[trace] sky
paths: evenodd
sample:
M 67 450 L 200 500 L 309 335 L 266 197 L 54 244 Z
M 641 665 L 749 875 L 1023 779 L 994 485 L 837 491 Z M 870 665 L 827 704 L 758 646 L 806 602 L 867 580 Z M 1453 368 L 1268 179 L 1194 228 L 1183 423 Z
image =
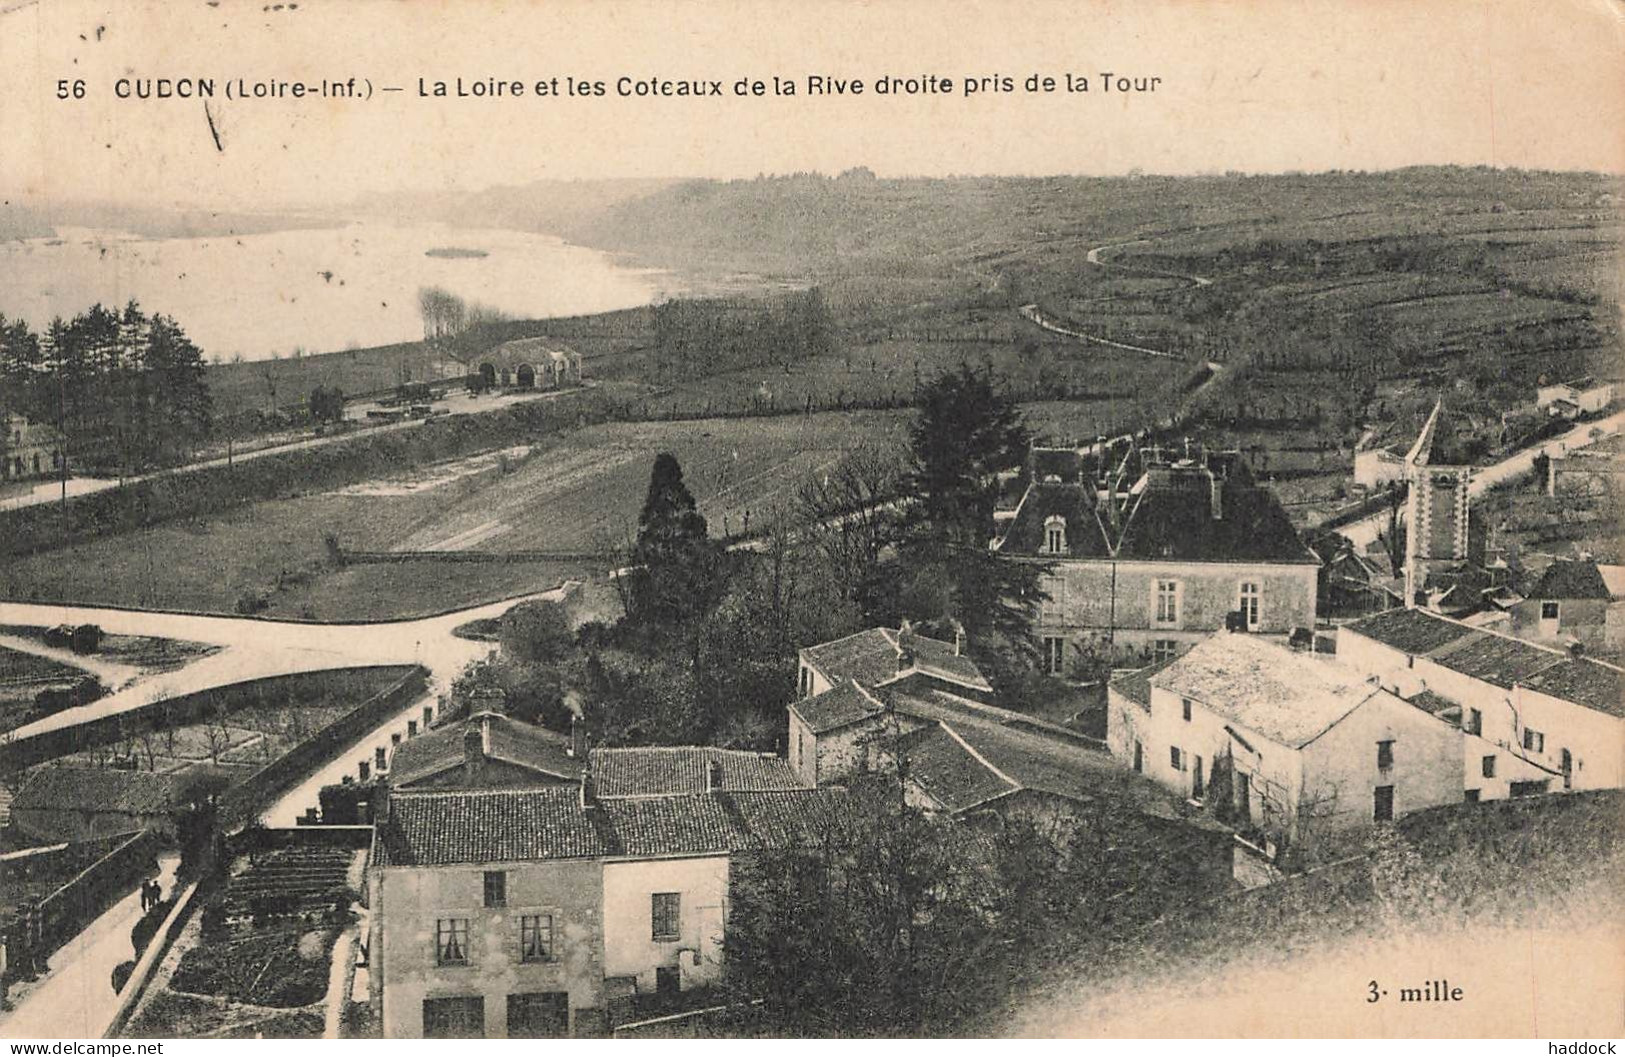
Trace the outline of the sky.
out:
M 735 176 L 867 166 L 882 175 L 1081 174 L 1317 171 L 1445 164 L 1625 171 L 1625 5 L 1607 0 L 1297 0 L 1013 2 L 626 2 L 461 0 L 107 3 L 0 1 L 0 193 L 23 202 L 51 197 L 250 208 L 298 203 L 343 203 L 378 190 L 483 188 L 550 178 Z M 226 82 L 354 78 L 374 83 L 371 99 L 226 99 Z M 214 78 L 216 99 L 116 99 L 117 78 Z M 724 98 L 618 98 L 620 77 L 721 80 Z M 521 98 L 419 98 L 418 80 L 455 80 L 522 80 Z M 877 95 L 875 78 L 935 75 L 956 81 L 950 95 Z M 535 81 L 569 77 L 606 83 L 604 97 L 536 97 Z M 797 96 L 736 97 L 733 82 L 779 76 L 797 83 Z M 806 95 L 809 75 L 868 81 L 863 95 Z M 1153 92 L 1102 92 L 1100 73 L 1161 78 Z M 1010 77 L 1014 91 L 961 94 L 965 77 Z M 1054 77 L 1056 92 L 1025 92 L 1030 74 Z M 1065 92 L 1065 74 L 1089 78 L 1089 92 Z

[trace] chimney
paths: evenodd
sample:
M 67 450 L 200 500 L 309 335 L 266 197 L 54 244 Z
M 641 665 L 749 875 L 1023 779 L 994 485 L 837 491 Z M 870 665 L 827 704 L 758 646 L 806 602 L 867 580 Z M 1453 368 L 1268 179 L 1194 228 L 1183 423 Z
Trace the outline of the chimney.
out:
M 706 771 L 705 792 L 710 793 L 721 792 L 724 788 L 723 766 L 720 761 L 713 758 L 708 760 L 706 764 Z
M 568 754 L 573 758 L 585 760 L 588 754 L 590 740 L 586 724 L 579 715 L 572 715 L 570 729 L 570 744 L 567 750 Z
M 900 623 L 897 641 L 898 654 L 897 663 L 897 669 L 899 673 L 906 671 L 913 667 L 915 658 L 913 644 L 915 634 L 910 620 L 905 619 Z
M 485 717 L 482 717 L 464 727 L 463 742 L 465 774 L 468 779 L 473 780 L 478 778 L 483 768 L 487 755 L 487 730 Z
M 963 655 L 965 646 L 966 635 L 964 627 L 962 623 L 955 618 L 952 623 L 954 634 L 954 655 L 957 656 Z
M 1214 521 L 1219 521 L 1223 519 L 1222 480 L 1209 468 L 1206 472 L 1209 480 L 1210 490 L 1210 500 L 1211 516 Z
M 589 765 L 583 768 L 579 785 L 581 807 L 585 810 L 594 810 L 600 806 L 596 794 L 594 780 Z

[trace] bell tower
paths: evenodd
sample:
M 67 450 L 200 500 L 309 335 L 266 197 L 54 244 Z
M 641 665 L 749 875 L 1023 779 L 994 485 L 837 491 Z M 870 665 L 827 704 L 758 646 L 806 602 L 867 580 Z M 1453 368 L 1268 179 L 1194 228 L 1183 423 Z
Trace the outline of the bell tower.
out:
M 1407 485 L 1405 583 L 1406 607 L 1415 607 L 1417 594 L 1425 587 L 1430 573 L 1453 567 L 1469 558 L 1469 488 L 1471 468 L 1454 437 L 1441 400 L 1436 404 L 1404 461 Z

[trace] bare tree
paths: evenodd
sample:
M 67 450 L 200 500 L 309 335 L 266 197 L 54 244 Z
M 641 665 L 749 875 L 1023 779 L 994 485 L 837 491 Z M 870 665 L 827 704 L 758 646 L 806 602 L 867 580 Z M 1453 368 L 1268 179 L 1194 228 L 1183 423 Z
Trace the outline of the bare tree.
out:
M 866 443 L 845 454 L 836 465 L 804 482 L 797 492 L 798 519 L 805 525 L 809 540 L 821 555 L 847 598 L 856 598 L 879 565 L 889 537 L 892 513 L 902 478 L 902 466 L 894 453 Z
M 223 708 L 214 712 L 204 725 L 204 735 L 211 763 L 219 765 L 221 753 L 230 747 L 231 739 L 231 729 L 227 722 L 228 715 Z

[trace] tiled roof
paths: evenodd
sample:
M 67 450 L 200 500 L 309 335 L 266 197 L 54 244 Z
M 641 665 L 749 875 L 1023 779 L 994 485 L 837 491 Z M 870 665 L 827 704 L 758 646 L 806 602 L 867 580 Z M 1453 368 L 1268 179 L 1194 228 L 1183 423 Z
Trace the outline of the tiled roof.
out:
M 952 644 L 916 634 L 898 635 L 899 643 L 906 646 L 913 652 L 915 669 L 925 674 L 968 685 L 983 690 L 991 690 L 991 685 L 975 664 L 969 657 L 956 653 Z
M 1441 716 L 1453 709 L 1459 711 L 1460 706 L 1454 702 L 1428 689 L 1422 689 L 1406 699 L 1408 703 L 1431 715 Z
M 1000 554 L 1023 556 L 1042 556 L 1046 538 L 1046 522 L 1057 515 L 1064 519 L 1068 549 L 1065 557 L 1103 557 L 1109 555 L 1110 549 L 1104 529 L 1095 511 L 1093 488 L 1081 485 L 1038 481 L 1028 487 L 1014 515 L 1004 527 L 998 545 Z
M 1165 818 L 1177 814 L 1169 795 L 1143 776 L 1135 775 L 1104 751 L 1049 734 L 965 714 L 939 720 L 898 740 L 899 751 L 906 757 L 908 779 L 950 813 L 957 813 L 1023 793 L 1039 793 L 1083 803 L 1102 796 L 1121 797 L 1142 811 Z
M 839 820 L 837 808 L 841 795 L 838 791 L 804 789 L 605 801 L 603 807 L 618 842 L 617 855 L 633 858 L 730 852 L 776 847 L 806 846 L 818 843 Z
M 833 684 L 850 680 L 873 686 L 896 675 L 898 655 L 894 631 L 883 628 L 874 628 L 825 643 L 802 649 L 803 656 Z
M 721 767 L 721 791 L 733 792 L 794 789 L 802 785 L 786 760 L 774 755 L 706 747 L 595 748 L 589 755 L 595 794 L 600 798 L 670 796 L 707 792 L 707 769 L 713 762 Z
M 1292 748 L 1305 745 L 1381 690 L 1344 665 L 1318 655 L 1299 652 L 1252 635 L 1220 633 L 1197 644 L 1150 680 L 1153 686 L 1190 699 L 1252 731 Z
M 938 724 L 921 730 L 903 740 L 899 747 L 907 761 L 906 771 L 907 779 L 952 814 L 987 802 L 1017 790 L 1018 786 L 1000 775 L 982 760 L 944 724 Z
M 1616 717 L 1625 718 L 1625 671 L 1590 659 L 1562 660 L 1529 678 L 1524 683 L 1528 689 L 1577 704 Z
M 1613 595 L 1596 562 L 1559 560 L 1550 564 L 1527 596 L 1538 599 L 1610 599 Z
M 459 723 L 453 723 L 407 740 L 395 748 L 390 760 L 389 780 L 396 787 L 405 786 L 464 764 L 463 734 L 471 724 L 485 723 L 487 732 L 487 756 L 555 778 L 574 779 L 581 773 L 581 763 L 569 754 L 562 736 L 500 714 L 488 713 Z
M 953 645 L 915 633 L 905 633 L 886 628 L 873 628 L 827 643 L 804 648 L 801 655 L 834 685 L 850 681 L 869 687 L 883 686 L 911 669 L 902 667 L 902 650 L 905 643 L 913 657 L 912 670 L 987 691 L 992 688 L 971 658 L 956 653 Z
M 421 866 L 466 863 L 601 857 L 614 850 L 613 836 L 582 807 L 579 787 L 571 785 L 520 790 L 470 790 L 398 793 L 389 798 L 388 817 L 377 825 L 380 845 L 388 864 Z
M 385 865 L 412 866 L 566 859 L 722 854 L 737 851 L 815 843 L 841 822 L 842 793 L 832 790 L 787 790 L 605 800 L 590 808 L 583 806 L 577 786 L 519 790 L 475 790 L 401 793 L 390 797 L 388 817 L 377 827 Z
M 1114 678 L 1110 683 L 1110 689 L 1148 709 L 1150 704 L 1151 690 L 1151 678 L 1175 662 L 1178 657 L 1170 657 L 1153 664 Z
M 554 339 L 546 337 L 534 337 L 513 340 L 500 344 L 491 354 L 520 360 L 527 357 L 544 357 L 555 360 L 574 358 L 577 354 L 566 345 Z
M 151 772 L 89 767 L 50 766 L 37 769 L 12 802 L 12 811 L 45 810 L 71 810 L 136 814 L 160 814 L 172 810 L 178 803 L 178 783 L 173 776 Z
M 1271 492 L 1240 476 L 1223 479 L 1220 485 L 1219 517 L 1214 517 L 1211 487 L 1205 475 L 1177 471 L 1169 481 L 1149 483 L 1130 509 L 1117 550 L 1118 558 L 1212 562 L 1247 561 L 1314 564 L 1318 561 L 1303 543 L 1286 512 Z
M 1564 656 L 1561 652 L 1541 647 L 1506 636 L 1476 630 L 1468 637 L 1434 653 L 1430 658 L 1436 663 L 1451 670 L 1506 689 L 1561 661 Z
M 849 680 L 818 695 L 793 702 L 789 707 L 815 735 L 838 729 L 879 714 L 883 711 L 883 705 L 854 682 Z
M 1473 629 L 1417 609 L 1395 608 L 1352 622 L 1344 627 L 1361 635 L 1411 655 L 1423 655 L 1473 633 Z

